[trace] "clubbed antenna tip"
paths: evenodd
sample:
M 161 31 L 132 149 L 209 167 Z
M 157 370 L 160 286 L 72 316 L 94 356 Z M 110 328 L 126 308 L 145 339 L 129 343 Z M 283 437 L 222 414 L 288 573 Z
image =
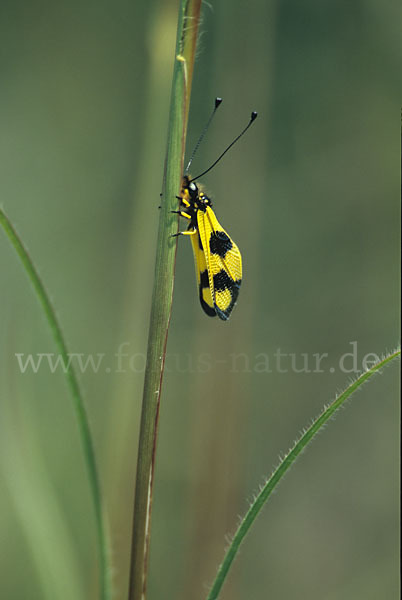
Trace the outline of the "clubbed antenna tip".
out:
M 250 120 L 245 128 L 241 132 L 224 151 L 211 166 L 200 174 L 195 177 L 190 180 L 195 181 L 210 171 L 223 157 L 228 151 L 245 133 L 257 117 L 258 113 L 256 111 L 252 111 L 250 118 Z M 214 113 L 219 103 L 216 106 L 216 102 L 222 99 L 216 98 L 215 103 L 215 108 Z

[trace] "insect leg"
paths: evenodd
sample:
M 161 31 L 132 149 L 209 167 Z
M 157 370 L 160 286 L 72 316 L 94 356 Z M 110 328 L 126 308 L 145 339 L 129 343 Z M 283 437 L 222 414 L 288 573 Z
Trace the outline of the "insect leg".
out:
M 184 232 L 179 232 L 176 234 L 172 234 L 171 237 L 177 237 L 183 235 L 195 235 L 197 232 L 196 228 L 191 230 L 183 231 Z
M 178 214 L 183 217 L 188 219 L 191 220 L 191 215 L 183 211 L 177 210 L 172 210 L 171 213 Z
M 181 196 L 176 196 L 177 199 L 181 201 L 180 202 L 185 206 L 188 207 L 190 206 L 190 202 L 185 198 Z

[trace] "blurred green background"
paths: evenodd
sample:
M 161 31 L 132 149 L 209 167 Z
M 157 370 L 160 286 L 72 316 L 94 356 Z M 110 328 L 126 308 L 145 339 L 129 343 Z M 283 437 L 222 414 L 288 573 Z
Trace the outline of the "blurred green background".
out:
M 192 166 L 194 175 L 207 167 L 247 122 L 251 109 L 260 113 L 247 135 L 204 180 L 219 219 L 240 246 L 244 262 L 244 280 L 238 304 L 228 324 L 205 317 L 198 303 L 189 240 L 179 239 L 174 300 L 160 419 L 148 597 L 203 600 L 222 557 L 227 533 L 233 532 L 255 491 L 312 416 L 353 378 L 352 350 L 361 369 L 363 356 L 395 348 L 399 329 L 399 187 L 401 23 L 401 3 L 367 1 L 222 1 L 205 4 L 193 86 L 188 145 L 192 147 L 218 95 L 225 100 Z M 72 353 L 103 355 L 98 373 L 89 368 L 81 374 L 110 519 L 116 599 L 126 599 L 134 476 L 160 193 L 161 189 L 178 3 L 174 1 L 7 1 L 1 2 L 0 201 L 26 244 L 52 298 Z M 301 458 L 260 516 L 233 568 L 221 598 L 235 600 L 266 598 L 328 600 L 398 598 L 398 547 L 398 368 L 394 364 L 356 396 Z M 0 411 L 0 465 L 1 597 L 10 600 L 96 599 L 97 577 L 94 519 L 77 427 L 63 374 L 45 366 L 22 373 L 15 354 L 55 353 L 54 343 L 24 271 L 4 233 L 0 231 Z M 317 373 L 314 355 L 327 353 Z

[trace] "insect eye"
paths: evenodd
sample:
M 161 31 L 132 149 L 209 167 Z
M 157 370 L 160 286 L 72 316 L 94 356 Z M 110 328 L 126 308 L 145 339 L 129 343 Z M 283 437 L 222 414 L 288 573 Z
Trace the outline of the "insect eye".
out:
M 197 187 L 195 183 L 190 183 L 189 188 L 192 191 L 196 191 L 197 189 Z

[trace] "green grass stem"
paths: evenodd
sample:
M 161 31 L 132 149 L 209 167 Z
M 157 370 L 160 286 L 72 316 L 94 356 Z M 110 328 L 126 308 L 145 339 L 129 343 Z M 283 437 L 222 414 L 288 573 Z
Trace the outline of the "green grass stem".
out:
M 180 0 L 168 129 L 168 136 L 158 234 L 153 294 L 152 300 L 140 428 L 134 506 L 129 593 L 129 600 L 144 600 L 146 596 L 147 572 L 149 549 L 152 502 L 159 410 L 168 331 L 170 319 L 172 303 L 177 240 L 171 236 L 178 231 L 178 216 L 173 214 L 171 210 L 177 210 L 177 196 L 180 192 L 184 158 L 191 85 L 201 5 L 201 0 Z

